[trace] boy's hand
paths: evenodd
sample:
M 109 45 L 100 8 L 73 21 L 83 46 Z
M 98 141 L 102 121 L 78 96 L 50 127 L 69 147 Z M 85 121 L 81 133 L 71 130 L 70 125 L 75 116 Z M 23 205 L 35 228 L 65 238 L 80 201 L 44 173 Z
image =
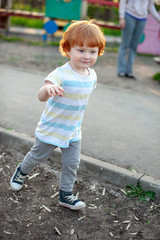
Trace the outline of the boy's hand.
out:
M 47 92 L 49 96 L 50 97 L 58 95 L 61 97 L 62 97 L 64 90 L 61 86 L 56 85 L 52 84 L 47 84 L 46 87 Z
M 61 97 L 62 97 L 64 90 L 61 86 L 57 85 L 55 85 L 52 83 L 48 81 L 46 81 L 46 84 L 39 90 L 38 95 L 39 100 L 43 102 L 48 100 L 51 97 L 58 95 Z

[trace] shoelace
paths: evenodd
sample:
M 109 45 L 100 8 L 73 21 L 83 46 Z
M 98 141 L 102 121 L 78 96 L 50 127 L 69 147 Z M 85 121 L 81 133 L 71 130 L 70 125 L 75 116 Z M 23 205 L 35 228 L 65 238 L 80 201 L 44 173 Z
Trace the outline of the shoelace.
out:
M 20 171 L 16 176 L 15 179 L 17 181 L 21 183 L 23 183 L 24 180 L 26 176 L 21 175 Z
M 66 200 L 67 198 L 72 204 L 76 199 L 77 201 L 77 197 L 72 194 L 73 195 L 65 196 Z

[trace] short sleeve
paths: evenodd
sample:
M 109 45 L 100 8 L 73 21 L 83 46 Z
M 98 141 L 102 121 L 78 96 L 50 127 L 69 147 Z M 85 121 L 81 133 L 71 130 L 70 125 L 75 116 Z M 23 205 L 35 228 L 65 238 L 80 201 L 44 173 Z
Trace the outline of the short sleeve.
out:
M 57 68 L 49 74 L 44 80 L 46 83 L 47 80 L 53 83 L 53 84 L 61 86 L 62 84 L 62 71 L 58 68 Z
M 95 69 L 90 69 L 91 76 L 93 83 L 94 81 L 93 88 L 94 89 L 95 89 L 97 84 L 97 75 L 95 71 L 93 70 Z

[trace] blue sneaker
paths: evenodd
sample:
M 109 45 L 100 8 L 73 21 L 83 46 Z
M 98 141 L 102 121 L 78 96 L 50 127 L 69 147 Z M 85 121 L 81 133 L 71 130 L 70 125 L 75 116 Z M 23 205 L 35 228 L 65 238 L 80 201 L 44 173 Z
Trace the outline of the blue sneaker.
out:
M 20 164 L 19 164 L 16 169 L 15 172 L 12 177 L 10 181 L 10 185 L 13 190 L 18 191 L 23 187 L 24 181 L 27 175 L 28 174 L 24 174 L 21 170 L 20 166 L 22 165 Z
M 78 197 L 74 196 L 72 192 L 65 192 L 61 190 L 60 191 L 59 200 L 59 204 L 62 206 L 69 208 L 72 210 L 78 210 L 83 208 L 86 207 L 86 204 L 80 200 L 76 198 Z

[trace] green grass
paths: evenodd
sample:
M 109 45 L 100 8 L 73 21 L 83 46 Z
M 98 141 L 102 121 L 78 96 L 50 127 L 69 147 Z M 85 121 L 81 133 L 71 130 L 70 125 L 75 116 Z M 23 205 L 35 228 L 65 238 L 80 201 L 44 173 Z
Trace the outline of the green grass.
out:
M 103 28 L 104 35 L 113 36 L 119 36 L 117 37 L 121 36 L 121 30 L 114 29 L 116 30 L 112 29 Z
M 160 83 L 160 72 L 157 72 L 157 73 L 153 75 L 153 79 Z
M 43 20 L 39 19 L 31 19 L 23 17 L 19 17 L 13 16 L 15 17 L 11 17 L 11 26 L 16 26 L 27 27 L 31 28 L 42 29 L 43 27 Z
M 42 41 L 38 41 L 27 39 L 21 37 L 11 36 L 12 37 L 8 36 L 4 36 L 3 34 L 0 34 L 0 41 L 16 42 L 20 42 L 26 44 L 36 46 L 44 46 L 44 44 L 43 39 Z M 47 42 L 45 45 L 48 46 L 59 46 L 59 41 L 54 41 L 50 42 Z
M 0 40 L 11 42 L 24 42 L 24 39 L 23 38 L 12 36 L 14 37 L 7 37 L 1 34 L 0 35 Z

